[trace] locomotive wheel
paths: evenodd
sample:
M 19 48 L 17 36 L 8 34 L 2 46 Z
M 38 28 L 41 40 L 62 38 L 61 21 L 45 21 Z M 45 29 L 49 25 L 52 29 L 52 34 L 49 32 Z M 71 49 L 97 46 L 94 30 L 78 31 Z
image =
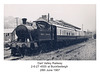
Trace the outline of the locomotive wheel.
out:
M 16 54 L 13 48 L 11 51 L 11 56 L 15 56 Z
M 11 56 L 16 56 L 16 48 L 11 48 Z
M 47 52 L 47 47 L 46 43 L 42 43 L 40 46 L 40 50 L 39 53 L 42 53 Z

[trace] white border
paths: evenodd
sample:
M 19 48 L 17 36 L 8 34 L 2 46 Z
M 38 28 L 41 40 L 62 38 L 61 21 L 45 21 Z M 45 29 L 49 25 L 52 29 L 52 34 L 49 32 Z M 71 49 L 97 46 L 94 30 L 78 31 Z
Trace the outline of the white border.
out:
M 98 75 L 100 74 L 99 69 L 100 71 L 100 46 L 99 48 L 100 35 L 99 37 L 100 33 L 99 29 L 100 27 L 100 6 L 99 2 L 100 4 L 99 0 L 1 0 L 0 3 L 1 3 L 0 6 L 0 37 L 1 35 L 0 41 L 1 45 L 0 46 L 1 50 L 0 48 L 0 71 L 1 71 L 0 73 L 4 75 L 26 75 L 41 74 L 47 74 L 52 75 L 50 74 L 55 74 L 62 75 L 60 74 L 75 75 Z M 4 54 L 3 56 L 3 34 L 4 30 L 3 32 L 4 28 L 3 30 L 4 26 L 3 28 L 4 22 L 4 4 L 96 4 L 96 22 L 97 38 L 97 57 L 96 61 L 87 60 L 85 61 L 86 60 L 80 61 L 63 61 L 61 62 L 66 63 L 67 66 L 68 64 L 68 68 L 66 69 L 64 69 L 58 72 L 40 72 L 36 69 L 31 69 L 30 66 L 34 64 L 36 64 L 37 61 L 5 61 L 3 58 Z

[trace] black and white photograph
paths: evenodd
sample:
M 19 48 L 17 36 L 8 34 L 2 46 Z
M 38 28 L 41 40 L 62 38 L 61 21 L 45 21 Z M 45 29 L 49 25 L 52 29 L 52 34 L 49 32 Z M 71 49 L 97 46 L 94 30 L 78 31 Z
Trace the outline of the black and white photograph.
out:
M 16 60 L 70 60 L 96 60 L 96 4 L 4 4 L 4 60 L 11 60 L 9 61 Z
M 7 75 L 59 75 L 66 74 L 71 75 L 97 75 L 99 74 L 100 62 L 100 48 L 99 44 L 100 38 L 100 20 L 100 4 L 99 0 L 48 0 L 0 0 L 0 37 L 1 35 L 0 42 L 0 70 L 1 70 L 0 74 Z

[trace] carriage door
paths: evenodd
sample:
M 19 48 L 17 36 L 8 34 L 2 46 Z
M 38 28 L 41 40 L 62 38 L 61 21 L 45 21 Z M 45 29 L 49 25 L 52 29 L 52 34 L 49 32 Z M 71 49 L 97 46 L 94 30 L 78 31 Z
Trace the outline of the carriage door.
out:
M 56 26 L 51 25 L 51 39 L 56 41 L 57 39 L 57 35 Z

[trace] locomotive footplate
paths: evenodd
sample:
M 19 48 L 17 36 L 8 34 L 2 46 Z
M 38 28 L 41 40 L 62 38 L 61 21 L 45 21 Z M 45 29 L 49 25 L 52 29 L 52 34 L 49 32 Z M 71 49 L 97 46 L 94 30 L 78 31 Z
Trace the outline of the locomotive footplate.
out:
M 24 43 L 20 42 L 22 43 L 18 42 L 13 42 L 11 46 L 11 54 L 15 56 L 16 55 L 20 55 L 24 56 L 25 55 L 30 54 L 35 51 L 37 51 L 35 50 L 39 47 L 38 46 L 37 42 L 29 42 L 25 43 L 24 41 Z

